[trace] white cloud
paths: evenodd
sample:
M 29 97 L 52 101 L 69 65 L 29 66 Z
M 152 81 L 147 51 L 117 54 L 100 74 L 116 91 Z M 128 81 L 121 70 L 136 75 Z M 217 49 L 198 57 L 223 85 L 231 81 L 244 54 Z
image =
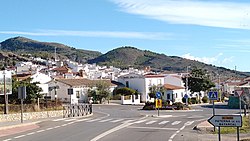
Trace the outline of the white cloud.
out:
M 182 55 L 182 57 L 187 59 L 194 60 L 206 63 L 207 64 L 219 64 L 224 63 L 222 64 L 226 63 L 230 63 L 228 62 L 232 61 L 233 57 L 228 58 L 224 58 L 223 61 L 221 61 L 219 60 L 222 55 L 223 57 L 223 53 L 219 53 L 218 55 L 210 57 L 197 57 L 193 56 L 189 53 Z
M 250 29 L 250 16 L 249 18 L 250 10 L 250 3 L 237 2 L 215 1 L 187 0 L 110 0 L 115 3 L 120 7 L 123 12 L 145 16 L 146 17 L 163 21 L 170 23 L 179 24 L 188 24 L 206 26 L 216 27 L 231 28 Z
M 129 32 L 111 31 L 80 31 L 62 30 L 40 30 L 32 32 L 20 31 L 0 31 L 0 34 L 10 34 L 21 35 L 40 36 L 74 36 L 91 37 L 95 37 L 114 38 L 126 38 L 141 39 L 160 40 L 167 40 L 172 38 L 172 34 L 168 33 L 154 32 Z

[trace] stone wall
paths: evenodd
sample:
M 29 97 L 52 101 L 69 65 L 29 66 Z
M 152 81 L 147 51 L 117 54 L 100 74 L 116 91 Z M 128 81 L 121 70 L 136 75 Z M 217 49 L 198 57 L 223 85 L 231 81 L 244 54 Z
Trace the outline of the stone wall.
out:
M 63 110 L 58 110 L 60 111 L 49 111 L 37 112 L 23 113 L 23 120 L 30 120 L 39 119 L 53 117 L 63 117 Z M 0 122 L 13 121 L 17 121 L 21 120 L 21 113 L 15 113 L 17 114 L 13 114 L 3 115 L 5 114 L 0 115 Z

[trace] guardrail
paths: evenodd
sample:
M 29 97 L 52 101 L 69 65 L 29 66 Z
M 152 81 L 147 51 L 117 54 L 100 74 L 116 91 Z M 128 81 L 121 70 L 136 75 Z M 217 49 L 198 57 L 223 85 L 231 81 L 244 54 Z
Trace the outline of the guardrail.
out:
M 63 105 L 63 118 L 70 117 L 76 117 L 83 116 L 87 115 L 92 114 L 92 104 L 79 104 L 77 105 Z

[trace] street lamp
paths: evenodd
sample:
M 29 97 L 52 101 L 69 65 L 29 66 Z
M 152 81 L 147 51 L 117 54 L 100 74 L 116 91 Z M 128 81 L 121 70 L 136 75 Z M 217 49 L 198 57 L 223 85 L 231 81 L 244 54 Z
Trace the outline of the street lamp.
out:
M 187 66 L 187 70 L 186 79 L 186 105 L 188 105 L 188 68 L 191 66 Z
M 5 77 L 6 73 L 4 69 L 3 74 L 4 88 L 4 98 L 5 102 L 4 107 L 4 114 L 8 114 L 8 98 L 6 92 L 6 79 L 5 81 L 6 77 L 5 79 L 6 75 Z

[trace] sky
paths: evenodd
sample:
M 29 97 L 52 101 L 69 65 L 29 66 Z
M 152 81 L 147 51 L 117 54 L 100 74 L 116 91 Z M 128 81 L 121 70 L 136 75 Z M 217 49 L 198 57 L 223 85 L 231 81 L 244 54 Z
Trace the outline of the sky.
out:
M 56 42 L 80 49 L 99 51 L 105 53 L 113 49 L 124 46 L 132 46 L 142 50 L 148 50 L 170 56 L 177 56 L 231 69 L 234 70 L 236 65 L 237 71 L 246 71 L 250 72 L 250 64 L 248 64 L 250 57 L 250 0 L 149 0 L 2 0 L 0 2 L 1 6 L 0 19 L 0 42 L 12 37 L 21 36 L 40 41 L 51 42 Z

